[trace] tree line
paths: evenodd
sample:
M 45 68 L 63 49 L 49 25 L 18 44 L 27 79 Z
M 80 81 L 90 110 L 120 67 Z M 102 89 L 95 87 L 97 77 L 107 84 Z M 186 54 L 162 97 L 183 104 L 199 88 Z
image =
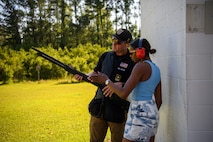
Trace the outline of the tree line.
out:
M 13 82 L 17 82 L 25 80 L 30 80 L 34 81 L 38 79 L 59 79 L 68 77 L 69 75 L 65 70 L 40 57 L 37 57 L 35 51 L 31 50 L 32 47 L 36 47 L 51 56 L 69 65 L 82 72 L 87 73 L 91 71 L 97 62 L 99 57 L 103 52 L 111 49 L 112 40 L 111 39 L 112 34 L 119 28 L 126 28 L 130 30 L 135 38 L 139 36 L 139 29 L 137 24 L 133 21 L 131 17 L 137 18 L 140 13 L 139 1 L 133 0 L 0 0 L 0 80 L 3 84 Z M 136 13 L 133 13 L 133 8 Z
M 16 50 L 24 49 L 25 50 L 29 50 L 32 46 L 37 47 L 51 46 L 55 49 L 62 48 L 71 48 L 76 47 L 79 45 L 88 43 L 97 44 L 103 47 L 107 47 L 111 45 L 111 35 L 120 27 L 129 29 L 133 34 L 134 37 L 138 37 L 138 26 L 131 19 L 131 17 L 137 18 L 140 12 L 139 1 L 133 0 L 0 0 L 0 46 L 6 46 Z M 138 11 L 133 13 L 133 9 Z
M 10 48 L 4 47 L 0 47 L 0 83 L 5 84 L 14 82 L 27 81 L 34 81 L 42 79 L 42 80 L 53 79 L 65 79 L 71 76 L 67 71 L 55 64 L 37 55 L 36 51 L 31 49 L 28 51 L 21 49 L 18 51 Z M 78 47 L 68 49 L 67 47 L 55 49 L 51 46 L 36 48 L 39 50 L 60 61 L 65 64 L 78 70 L 84 73 L 88 73 L 92 71 L 99 58 L 102 53 L 110 49 L 96 44 L 92 45 L 91 43 L 86 43 L 88 44 L 76 46 Z

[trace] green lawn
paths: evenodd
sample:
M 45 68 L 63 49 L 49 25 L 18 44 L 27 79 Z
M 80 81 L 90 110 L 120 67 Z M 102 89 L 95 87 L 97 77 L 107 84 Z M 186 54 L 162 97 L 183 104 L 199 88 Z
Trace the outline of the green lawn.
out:
M 41 83 L 33 82 L 22 83 L 6 85 L 0 85 L 0 142 L 89 142 L 89 123 L 90 115 L 88 112 L 88 104 L 94 95 L 96 87 L 88 83 L 75 83 L 71 84 L 58 81 L 42 81 Z M 110 137 L 109 132 L 105 140 L 108 141 Z

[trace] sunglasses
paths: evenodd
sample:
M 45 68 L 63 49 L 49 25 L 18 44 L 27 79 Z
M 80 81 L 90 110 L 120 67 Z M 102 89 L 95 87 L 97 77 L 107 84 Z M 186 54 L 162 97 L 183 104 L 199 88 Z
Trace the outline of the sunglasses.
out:
M 128 53 L 131 55 L 137 51 L 135 50 L 133 50 Z
M 112 39 L 113 44 L 122 44 L 123 42 L 124 41 L 120 41 L 116 39 Z

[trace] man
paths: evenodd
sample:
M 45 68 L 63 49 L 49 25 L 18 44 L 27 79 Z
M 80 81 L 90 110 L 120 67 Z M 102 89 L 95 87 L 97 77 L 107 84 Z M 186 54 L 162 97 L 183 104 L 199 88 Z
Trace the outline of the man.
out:
M 102 54 L 95 68 L 93 73 L 100 72 L 107 74 L 111 81 L 115 82 L 116 84 L 121 86 L 122 85 L 126 82 L 131 73 L 132 69 L 135 63 L 131 60 L 129 52 L 128 47 L 132 39 L 132 35 L 131 34 L 128 30 L 124 29 L 119 29 L 112 37 L 113 42 L 112 45 L 112 51 L 106 52 Z M 107 131 L 108 127 L 110 127 L 111 137 L 111 142 L 121 142 L 123 137 L 125 122 L 126 118 L 122 123 L 111 122 L 95 116 L 91 115 L 90 124 L 90 142 L 103 142 L 105 138 Z M 101 98 L 99 97 L 104 95 L 99 87 L 96 92 L 95 98 Z M 82 80 L 82 77 L 78 75 L 75 75 L 74 78 L 80 81 Z M 113 111 L 113 108 L 112 110 L 109 111 Z

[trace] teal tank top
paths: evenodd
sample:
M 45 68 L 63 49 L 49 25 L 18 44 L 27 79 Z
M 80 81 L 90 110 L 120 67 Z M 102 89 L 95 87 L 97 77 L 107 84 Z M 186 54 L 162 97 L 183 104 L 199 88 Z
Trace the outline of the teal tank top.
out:
M 136 86 L 132 91 L 131 94 L 132 92 L 131 96 L 132 94 L 132 100 L 139 101 L 147 100 L 151 100 L 152 98 L 152 94 L 153 96 L 156 87 L 160 81 L 160 71 L 158 67 L 152 62 L 147 60 L 143 61 L 148 63 L 151 67 L 152 73 L 149 79 L 148 80 L 139 82 Z

